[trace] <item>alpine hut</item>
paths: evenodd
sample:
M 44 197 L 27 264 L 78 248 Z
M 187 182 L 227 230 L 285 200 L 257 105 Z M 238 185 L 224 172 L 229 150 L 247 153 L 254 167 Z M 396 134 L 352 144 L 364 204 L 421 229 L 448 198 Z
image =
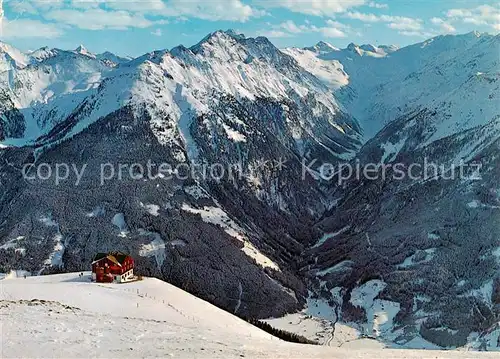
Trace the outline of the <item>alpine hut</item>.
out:
M 122 283 L 133 279 L 134 275 L 133 273 L 134 269 L 134 261 L 131 256 L 120 252 L 110 252 L 108 253 L 98 253 L 94 258 L 92 262 L 92 279 L 97 282 L 104 283 Z

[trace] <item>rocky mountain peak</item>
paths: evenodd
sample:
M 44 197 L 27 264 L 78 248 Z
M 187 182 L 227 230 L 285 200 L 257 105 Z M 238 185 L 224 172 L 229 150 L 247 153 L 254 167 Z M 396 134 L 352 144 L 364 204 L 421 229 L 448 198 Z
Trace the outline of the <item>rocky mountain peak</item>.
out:
M 395 45 L 381 45 L 377 47 L 380 49 L 381 49 L 387 54 L 394 52 L 398 50 L 399 50 L 399 46 Z
M 303 48 L 306 50 L 308 50 L 319 54 L 323 54 L 335 51 L 339 51 L 340 50 L 336 47 L 327 42 L 323 41 L 319 41 L 316 45 Z
M 133 58 L 126 57 L 122 57 L 108 51 L 105 52 L 97 55 L 96 54 L 96 58 L 102 61 L 109 62 L 118 65 L 118 64 L 122 64 L 130 61 Z
M 76 52 L 81 53 L 86 53 L 84 54 L 88 53 L 88 51 L 83 45 L 79 45 L 75 50 Z
M 27 65 L 30 61 L 27 55 L 21 51 L 17 49 L 6 43 L 0 41 L 0 71 L 8 70 L 14 68 L 21 68 Z
M 373 45 L 369 44 L 363 44 L 365 45 L 361 45 L 360 48 L 366 51 L 373 52 L 377 52 L 378 48 Z
M 346 49 L 351 52 L 360 55 L 362 55 L 362 52 L 360 48 L 357 44 L 353 43 L 350 43 L 347 47 Z
M 222 31 L 224 30 L 218 30 L 209 34 L 205 37 L 198 43 L 190 48 L 191 51 L 195 53 L 201 53 L 205 49 L 212 47 L 226 48 L 234 45 L 236 41 L 246 38 L 242 35 L 238 35 L 232 30 Z
M 97 58 L 95 57 L 97 56 L 87 50 L 83 45 L 79 45 L 74 51 L 75 53 L 89 57 L 93 58 Z
M 38 61 L 42 61 L 54 56 L 58 53 L 58 50 L 52 49 L 48 48 L 50 47 L 45 46 L 29 53 L 29 56 L 34 59 Z
M 7 50 L 8 45 L 5 43 L 1 41 L 0 42 L 0 51 L 2 52 L 6 52 Z
M 242 40 L 246 38 L 244 34 L 236 32 L 234 29 L 227 29 L 229 30 L 225 31 L 226 34 L 238 40 Z

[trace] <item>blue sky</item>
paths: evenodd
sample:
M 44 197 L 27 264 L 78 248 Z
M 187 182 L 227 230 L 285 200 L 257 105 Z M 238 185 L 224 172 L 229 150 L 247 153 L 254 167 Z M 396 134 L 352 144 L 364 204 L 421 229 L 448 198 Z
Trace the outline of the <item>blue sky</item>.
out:
M 496 34 L 500 32 L 500 7 L 497 2 L 488 0 L 257 0 L 27 0 L 0 0 L 0 40 L 7 42 L 23 50 L 30 50 L 45 46 L 72 49 L 83 43 L 91 52 L 109 51 L 122 55 L 137 56 L 155 49 L 171 48 L 179 44 L 193 45 L 211 31 L 231 28 L 248 36 L 268 36 L 278 47 L 299 46 L 308 46 L 322 40 L 344 48 L 348 43 L 395 44 L 402 46 L 420 41 L 436 35 L 450 33 L 466 33 L 474 30 Z

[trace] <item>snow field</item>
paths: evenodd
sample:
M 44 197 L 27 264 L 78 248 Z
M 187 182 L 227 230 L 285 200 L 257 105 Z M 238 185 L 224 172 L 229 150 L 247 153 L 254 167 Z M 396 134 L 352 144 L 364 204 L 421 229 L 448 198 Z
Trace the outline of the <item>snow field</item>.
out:
M 434 352 L 369 349 L 360 344 L 355 348 L 337 348 L 286 343 L 270 335 L 234 316 L 165 282 L 150 278 L 126 284 L 102 284 L 92 283 L 88 280 L 90 273 L 86 272 L 81 280 L 78 273 L 20 278 L 13 276 L 0 281 L 1 349 L 2 357 L 17 358 L 89 358 L 141 357 L 222 358 L 368 358 L 473 358 L 466 352 Z M 493 358 L 495 354 L 474 353 L 474 358 L 478 355 Z

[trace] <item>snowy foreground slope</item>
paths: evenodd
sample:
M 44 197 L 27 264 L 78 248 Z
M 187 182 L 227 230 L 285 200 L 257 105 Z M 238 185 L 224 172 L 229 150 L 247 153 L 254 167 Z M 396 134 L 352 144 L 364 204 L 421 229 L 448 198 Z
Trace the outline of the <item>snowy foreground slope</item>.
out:
M 238 357 L 263 358 L 416 358 L 469 358 L 476 357 L 493 358 L 494 354 L 428 351 L 369 349 L 359 348 L 347 349 L 286 343 L 235 317 L 167 283 L 149 277 L 140 282 L 118 285 L 106 285 L 87 282 L 89 273 L 81 280 L 78 273 L 0 280 L 0 314 L 2 318 L 0 355 L 5 358 L 20 357 L 58 357 L 62 358 L 91 357 L 187 357 L 234 358 Z

